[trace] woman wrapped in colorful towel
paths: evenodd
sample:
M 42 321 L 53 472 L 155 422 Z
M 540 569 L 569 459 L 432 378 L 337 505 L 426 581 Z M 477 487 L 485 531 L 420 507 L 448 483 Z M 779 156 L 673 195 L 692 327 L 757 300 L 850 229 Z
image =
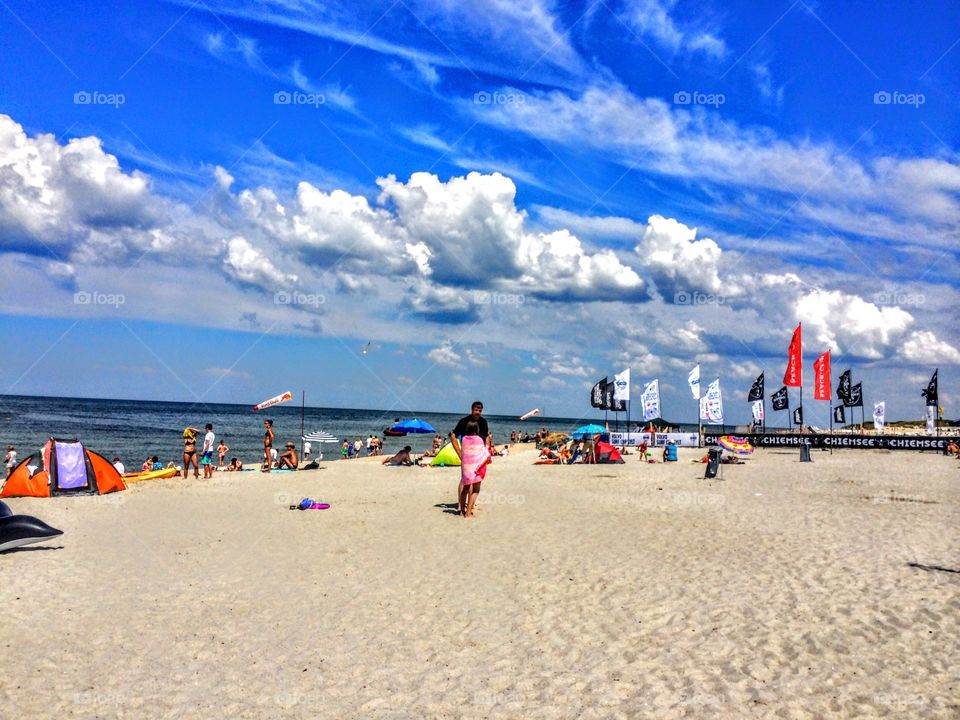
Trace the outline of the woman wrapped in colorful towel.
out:
M 460 514 L 467 519 L 473 517 L 474 507 L 480 490 L 480 486 L 486 475 L 486 467 L 491 461 L 491 454 L 489 446 L 489 433 L 486 420 L 480 416 L 484 406 L 478 401 L 472 405 L 471 415 L 462 418 L 450 435 L 452 444 L 461 461 L 461 477 L 458 493 L 458 506 Z

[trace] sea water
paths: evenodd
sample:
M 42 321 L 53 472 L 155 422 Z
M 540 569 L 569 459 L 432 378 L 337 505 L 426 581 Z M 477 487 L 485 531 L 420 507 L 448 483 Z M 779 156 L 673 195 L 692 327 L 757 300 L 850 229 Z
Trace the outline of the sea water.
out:
M 301 432 L 301 407 L 291 402 L 257 412 L 249 405 L 18 396 L 0 396 L 0 441 L 3 451 L 11 444 L 16 447 L 19 460 L 38 451 L 49 437 L 78 440 L 109 459 L 119 456 L 129 472 L 138 470 L 146 457 L 156 455 L 163 464 L 173 461 L 182 465 L 183 429 L 189 426 L 202 429 L 208 423 L 212 423 L 218 441 L 223 439 L 228 446 L 227 461 L 236 456 L 247 465 L 261 462 L 265 419 L 273 419 L 274 446 L 281 450 L 288 441 L 295 442 L 299 453 Z M 419 418 L 431 424 L 444 439 L 469 408 L 460 413 L 400 413 L 392 411 L 306 407 L 304 411 L 304 428 L 306 432 L 322 430 L 331 433 L 341 441 L 359 438 L 365 443 L 371 433 L 383 437 L 383 430 L 397 419 Z M 575 419 L 537 416 L 521 423 L 516 416 L 485 415 L 495 442 L 501 445 L 508 443 L 511 431 L 534 433 L 542 427 L 555 431 L 569 432 L 583 424 L 597 421 L 596 417 Z M 385 437 L 385 454 L 392 454 L 409 443 L 417 454 L 432 447 L 433 434 L 413 434 L 402 437 Z M 322 451 L 324 461 L 341 458 L 339 444 L 313 442 L 313 458 Z M 202 434 L 197 447 L 202 447 Z

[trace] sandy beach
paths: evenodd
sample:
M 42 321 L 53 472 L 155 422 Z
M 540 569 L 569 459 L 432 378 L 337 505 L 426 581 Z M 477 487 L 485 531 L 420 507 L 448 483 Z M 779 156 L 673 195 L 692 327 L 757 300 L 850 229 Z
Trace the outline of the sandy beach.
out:
M 213 481 L 161 480 L 102 497 L 10 500 L 14 512 L 36 515 L 66 532 L 56 542 L 0 556 L 3 657 L 0 704 L 10 718 L 746 718 L 958 718 L 960 713 L 960 477 L 956 461 L 933 453 L 862 451 L 815 452 L 812 464 L 799 464 L 796 451 L 759 451 L 743 465 L 723 467 L 723 480 L 705 480 L 694 450 L 682 450 L 679 464 L 642 465 L 631 455 L 625 465 L 536 467 L 529 449 L 496 460 L 480 496 L 476 519 L 464 520 L 453 512 L 458 469 L 383 468 L 376 459 L 333 463 L 320 470 L 286 474 L 218 473 Z M 287 507 L 306 495 L 332 504 L 330 510 L 299 512 Z

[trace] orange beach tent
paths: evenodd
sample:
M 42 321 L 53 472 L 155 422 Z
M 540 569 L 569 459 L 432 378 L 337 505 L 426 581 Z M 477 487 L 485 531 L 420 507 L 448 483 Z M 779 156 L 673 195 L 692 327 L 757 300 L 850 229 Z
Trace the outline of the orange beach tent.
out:
M 44 497 L 83 494 L 103 494 L 126 489 L 126 485 L 118 472 L 104 456 L 83 447 L 82 443 L 75 440 L 59 440 L 51 438 L 43 449 L 43 469 L 39 469 L 31 476 L 29 465 L 34 455 L 27 456 L 12 472 L 0 489 L 0 497 Z

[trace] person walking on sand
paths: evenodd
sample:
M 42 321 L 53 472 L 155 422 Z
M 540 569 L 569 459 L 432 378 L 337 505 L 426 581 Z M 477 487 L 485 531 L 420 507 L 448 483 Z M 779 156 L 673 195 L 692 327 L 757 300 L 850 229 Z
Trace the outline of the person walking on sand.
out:
M 491 440 L 487 420 L 482 417 L 483 405 L 482 401 L 475 401 L 471 407 L 471 414 L 463 417 L 450 433 L 450 439 L 454 449 L 461 461 L 461 478 L 458 488 L 458 508 L 461 515 L 466 518 L 473 517 L 474 508 L 486 470 L 492 456 Z
M 274 439 L 273 420 L 264 420 L 265 431 L 264 440 L 264 450 L 262 472 L 270 473 L 272 462 L 272 448 Z
M 200 462 L 203 466 L 204 470 L 204 479 L 211 479 L 213 475 L 215 446 L 214 444 L 216 440 L 212 424 L 208 423 L 205 426 L 206 433 L 205 433 Z
M 199 470 L 196 443 L 196 438 L 200 431 L 198 428 L 187 427 L 183 432 L 184 447 L 183 454 L 183 476 L 186 480 L 188 474 L 191 463 L 194 469 L 194 478 L 199 480 Z

